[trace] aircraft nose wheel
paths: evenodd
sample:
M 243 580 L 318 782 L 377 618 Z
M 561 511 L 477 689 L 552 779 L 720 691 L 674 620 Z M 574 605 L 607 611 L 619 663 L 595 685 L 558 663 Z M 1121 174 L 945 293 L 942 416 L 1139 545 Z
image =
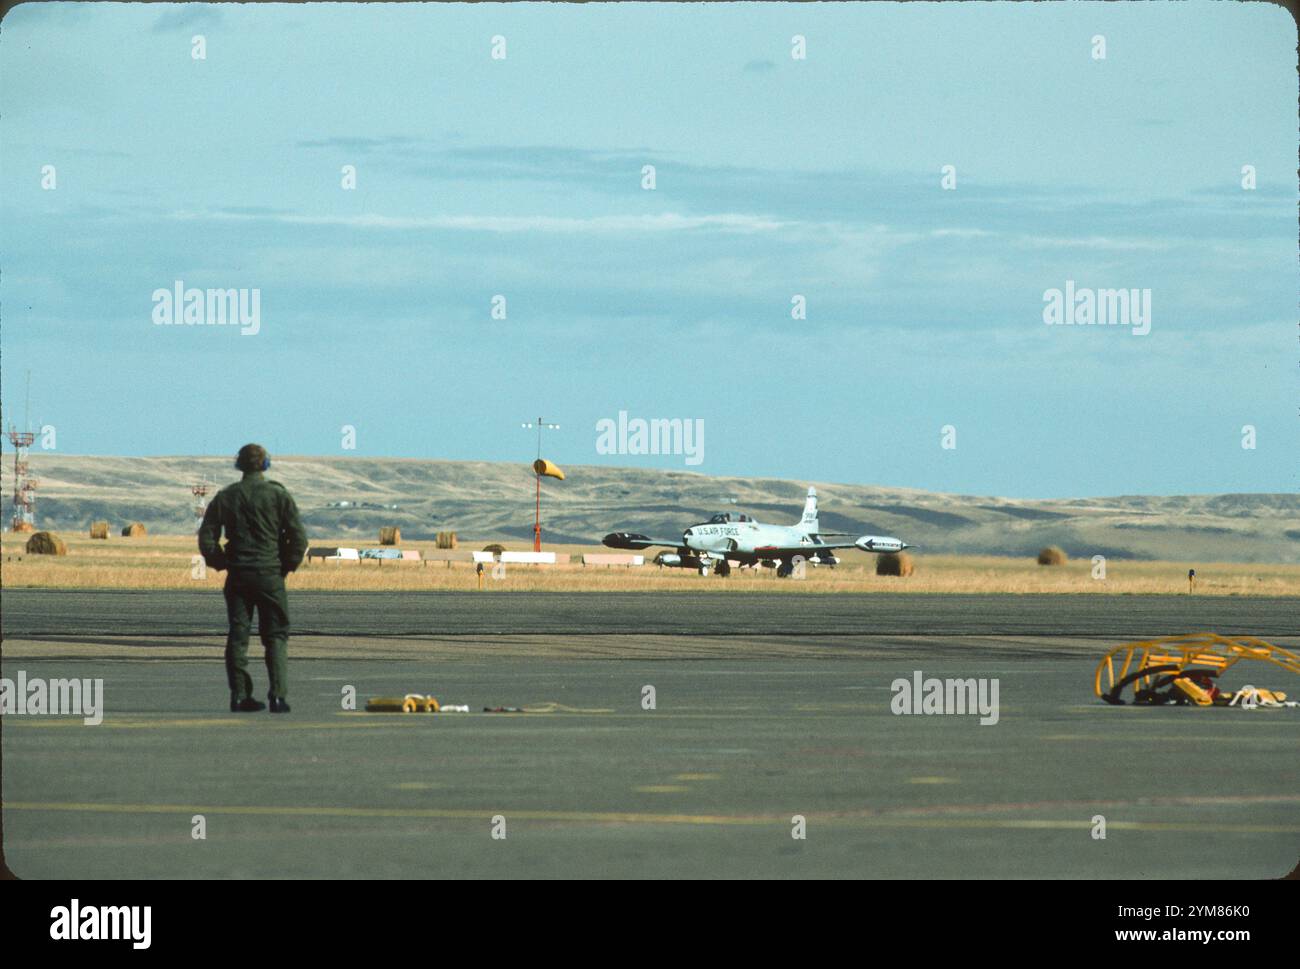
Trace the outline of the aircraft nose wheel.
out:
M 708 564 L 701 564 L 698 569 L 699 575 L 707 577 L 709 575 L 710 569 Z

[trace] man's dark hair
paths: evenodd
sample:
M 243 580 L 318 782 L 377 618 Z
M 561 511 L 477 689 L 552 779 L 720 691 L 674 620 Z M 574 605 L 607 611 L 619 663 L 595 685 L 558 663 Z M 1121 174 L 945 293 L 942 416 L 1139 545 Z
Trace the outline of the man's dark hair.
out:
M 245 472 L 264 470 L 269 460 L 268 452 L 261 445 L 250 443 L 242 447 L 239 451 L 235 462 L 238 469 Z

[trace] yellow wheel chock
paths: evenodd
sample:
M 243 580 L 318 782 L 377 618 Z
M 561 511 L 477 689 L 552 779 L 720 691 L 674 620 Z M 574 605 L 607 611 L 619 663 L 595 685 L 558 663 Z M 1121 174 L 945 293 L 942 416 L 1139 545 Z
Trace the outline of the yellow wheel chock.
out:
M 1221 690 L 1215 682 L 1219 676 L 1243 660 L 1264 661 L 1300 675 L 1300 655 L 1251 636 L 1228 637 L 1212 633 L 1198 633 L 1125 643 L 1107 652 L 1095 670 L 1094 693 L 1108 704 L 1159 705 L 1169 703 L 1203 706 L 1279 706 L 1286 702 L 1286 693 L 1245 686 L 1235 694 Z M 1130 687 L 1132 695 L 1127 702 L 1122 694 Z
M 365 708 L 367 712 L 396 712 L 407 713 L 423 712 L 438 713 L 441 707 L 435 697 L 418 694 L 407 694 L 403 697 L 375 697 L 368 700 Z

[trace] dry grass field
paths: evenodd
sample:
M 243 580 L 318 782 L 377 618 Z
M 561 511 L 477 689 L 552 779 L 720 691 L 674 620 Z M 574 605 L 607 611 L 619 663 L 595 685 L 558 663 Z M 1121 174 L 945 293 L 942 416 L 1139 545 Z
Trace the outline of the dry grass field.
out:
M 1105 580 L 1094 578 L 1092 561 L 1078 558 L 1062 566 L 1038 566 L 1033 556 L 1012 557 L 916 554 L 916 574 L 903 578 L 874 575 L 874 557 L 849 549 L 838 567 L 807 568 L 804 580 L 778 579 L 772 571 L 734 571 L 729 578 L 703 577 L 684 569 L 601 567 L 582 567 L 575 558 L 584 552 L 609 551 L 595 546 L 547 546 L 547 550 L 575 557 L 572 563 L 553 566 L 506 565 L 504 577 L 495 580 L 489 570 L 482 578 L 483 591 L 654 591 L 667 590 L 732 592 L 761 591 L 827 592 L 1163 594 L 1188 592 L 1187 569 L 1197 570 L 1196 595 L 1300 596 L 1300 565 L 1107 560 Z M 6 588 L 192 589 L 199 583 L 219 588 L 225 573 L 197 575 L 195 538 L 190 535 L 152 535 L 142 538 L 125 538 L 113 533 L 107 540 L 91 540 L 84 534 L 61 533 L 69 549 L 66 556 L 27 555 L 22 549 L 26 536 L 5 533 L 1 540 L 0 583 Z M 321 563 L 319 559 L 290 577 L 291 588 L 337 590 L 461 590 L 477 588 L 479 580 L 472 562 L 365 562 Z M 425 556 L 437 554 L 434 541 L 402 542 L 403 549 L 418 549 Z M 318 541 L 313 543 L 359 546 L 355 540 Z M 528 543 L 505 542 L 507 549 L 528 550 Z
M 543 538 L 549 543 L 592 546 L 609 532 L 626 531 L 669 537 L 721 510 L 746 512 L 763 522 L 782 524 L 798 521 L 809 484 L 817 487 L 824 531 L 895 536 L 931 555 L 1034 557 L 1044 546 L 1059 546 L 1074 560 L 1100 553 L 1115 561 L 1219 562 L 1300 564 L 1300 494 L 1143 495 L 1034 499 L 952 494 L 883 485 L 715 476 L 643 467 L 586 466 L 561 459 L 568 476 L 563 482 L 546 479 L 542 486 Z M 328 537 L 350 546 L 378 544 L 381 527 L 399 527 L 405 545 L 433 543 L 438 532 L 456 531 L 468 548 L 499 538 L 515 549 L 532 540 L 535 480 L 528 462 L 463 462 L 413 459 L 275 455 L 271 474 L 293 493 L 309 536 L 319 545 Z M 114 546 L 124 525 L 139 521 L 151 535 L 181 535 L 194 527 L 192 484 L 204 478 L 213 490 L 237 478 L 229 457 L 112 457 L 38 451 L 32 455 L 32 471 L 40 480 L 36 515 L 39 525 L 65 537 L 84 537 L 93 521 L 108 521 Z M 12 496 L 10 463 L 0 461 L 0 490 Z

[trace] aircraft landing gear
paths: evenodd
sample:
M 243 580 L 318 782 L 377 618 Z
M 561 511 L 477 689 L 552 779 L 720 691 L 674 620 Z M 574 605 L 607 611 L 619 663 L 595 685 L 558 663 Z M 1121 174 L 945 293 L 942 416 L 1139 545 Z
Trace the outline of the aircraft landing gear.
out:
M 707 577 L 710 571 L 710 567 L 708 563 L 702 563 L 698 568 L 698 572 L 700 576 Z
M 730 563 L 725 559 L 721 559 L 716 566 L 716 574 L 721 577 L 726 577 L 730 575 L 731 571 Z
M 793 567 L 791 563 L 783 560 L 780 563 L 777 568 L 777 573 L 778 578 L 789 578 L 793 573 Z

